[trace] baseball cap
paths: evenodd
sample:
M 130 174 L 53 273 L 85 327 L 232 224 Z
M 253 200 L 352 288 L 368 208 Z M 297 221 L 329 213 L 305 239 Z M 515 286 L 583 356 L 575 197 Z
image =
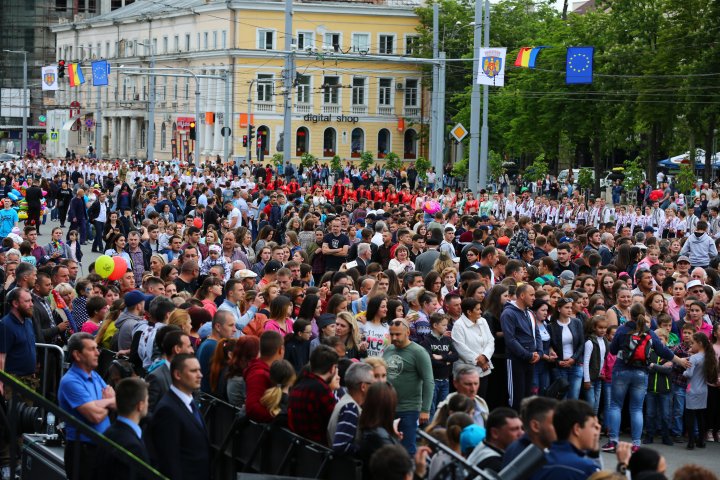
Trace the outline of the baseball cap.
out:
M 147 295 L 138 290 L 133 290 L 125 294 L 124 300 L 126 307 L 133 307 L 142 302 L 148 301 L 154 297 L 153 295 Z
M 274 274 L 284 266 L 278 261 L 276 260 L 270 260 L 265 266 L 263 271 L 265 275 L 270 274 Z
M 689 257 L 684 255 L 678 256 L 677 263 L 684 262 L 690 263 Z
M 655 231 L 655 229 L 654 228 L 650 226 L 646 226 L 643 230 L 643 232 L 650 233 L 654 233 Z
M 461 452 L 464 454 L 473 449 L 485 439 L 486 435 L 486 429 L 476 424 L 472 424 L 465 427 L 460 434 L 460 442 Z
M 236 271 L 234 277 L 238 279 L 251 278 L 256 278 L 257 274 L 251 270 L 247 269 L 243 269 Z
M 575 274 L 570 270 L 564 270 L 564 271 L 560 273 L 559 277 L 561 280 L 568 281 L 573 281 L 575 277 Z
M 694 279 L 692 280 L 690 280 L 686 285 L 686 289 L 688 290 L 695 287 L 699 286 L 703 286 L 702 282 L 700 280 Z

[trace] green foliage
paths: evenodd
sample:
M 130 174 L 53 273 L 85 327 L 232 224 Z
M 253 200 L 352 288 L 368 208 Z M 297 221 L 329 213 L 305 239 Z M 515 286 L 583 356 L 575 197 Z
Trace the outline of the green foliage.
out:
M 275 166 L 279 166 L 283 164 L 283 161 L 284 157 L 283 153 L 274 153 L 272 157 L 272 161 Z
M 645 170 L 641 162 L 639 157 L 633 160 L 628 159 L 623 162 L 624 170 L 624 177 L 623 186 L 627 191 L 631 191 L 639 187 L 643 180 L 643 174 Z
M 373 154 L 368 151 L 364 151 L 360 156 L 360 163 L 359 167 L 361 171 L 367 171 L 371 168 L 375 161 Z
M 306 153 L 301 156 L 301 164 L 306 168 L 311 168 L 315 165 L 317 161 L 317 157 L 316 157 L 310 153 Z
M 494 151 L 490 151 L 488 157 L 488 168 L 490 176 L 494 179 L 498 179 L 505 173 L 505 169 L 503 166 L 503 161 L 502 156 Z
M 330 170 L 334 172 L 338 172 L 342 171 L 342 166 L 341 159 L 339 155 L 335 155 L 331 160 L 330 165 Z
M 395 171 L 401 169 L 403 164 L 401 158 L 397 154 L 393 152 L 389 152 L 386 156 L 385 161 L 385 167 L 390 170 Z
M 694 165 L 688 164 L 681 164 L 679 172 L 676 177 L 676 181 L 677 187 L 679 191 L 686 194 L 690 192 L 696 182 L 696 178 L 694 170 Z
M 535 181 L 539 180 L 544 179 L 549 172 L 549 166 L 544 154 L 539 154 L 535 159 L 533 163 L 525 169 L 523 176 L 524 179 L 531 181 Z
M 593 187 L 594 182 L 593 173 L 592 169 L 588 168 L 581 168 L 578 175 L 578 186 L 583 189 L 589 189 Z
M 469 158 L 465 158 L 456 162 L 453 166 L 452 173 L 453 177 L 463 180 L 467 178 L 469 174 Z
M 428 171 L 432 166 L 430 162 L 424 157 L 418 157 L 415 163 L 415 168 L 418 173 L 418 175 L 421 179 L 426 180 Z

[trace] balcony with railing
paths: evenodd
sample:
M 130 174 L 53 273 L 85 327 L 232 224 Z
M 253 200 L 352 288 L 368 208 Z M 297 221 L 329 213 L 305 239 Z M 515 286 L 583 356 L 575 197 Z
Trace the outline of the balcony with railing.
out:
M 379 107 L 378 105 L 378 115 L 386 116 L 390 116 L 394 115 L 394 108 L 395 107 L 391 106 L 380 105 Z
M 332 104 L 324 104 L 322 107 L 322 113 L 325 114 L 340 114 L 341 112 L 341 107 L 340 105 Z
M 420 117 L 421 115 L 421 111 L 420 107 L 412 106 L 405 106 L 404 109 L 404 116 L 413 118 L 414 117 Z
M 296 113 L 305 114 L 311 113 L 312 109 L 312 104 L 309 104 L 299 103 L 295 105 L 295 111 Z
M 120 100 L 116 101 L 111 101 L 107 102 L 107 110 L 147 110 L 149 102 L 142 100 Z
M 255 111 L 258 112 L 274 112 L 275 110 L 275 104 L 271 102 L 259 102 L 255 103 Z
M 351 113 L 354 115 L 366 115 L 368 112 L 368 106 L 366 105 L 362 105 L 358 104 L 356 105 L 352 105 L 351 108 Z

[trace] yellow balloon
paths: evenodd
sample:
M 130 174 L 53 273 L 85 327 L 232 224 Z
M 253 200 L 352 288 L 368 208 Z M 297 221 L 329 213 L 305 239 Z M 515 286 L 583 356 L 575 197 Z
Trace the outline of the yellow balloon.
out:
M 115 267 L 112 257 L 105 255 L 101 255 L 95 262 L 95 272 L 103 278 L 107 278 L 113 271 Z

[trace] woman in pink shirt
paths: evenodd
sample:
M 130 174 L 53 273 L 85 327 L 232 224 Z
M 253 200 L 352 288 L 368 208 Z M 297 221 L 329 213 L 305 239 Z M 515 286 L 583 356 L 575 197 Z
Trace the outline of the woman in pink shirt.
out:
M 686 290 L 685 283 L 680 281 L 676 281 L 673 285 L 672 290 L 672 298 L 668 302 L 667 312 L 671 317 L 674 322 L 678 322 L 680 318 L 679 317 L 679 313 L 681 309 L 684 305 L 684 299 L 686 295 Z
M 264 326 L 264 331 L 274 331 L 278 332 L 283 336 L 292 333 L 293 321 L 291 317 L 293 309 L 293 304 L 291 300 L 284 296 L 280 295 L 271 301 L 270 306 L 270 315 L 268 320 Z
M 223 291 L 223 282 L 220 278 L 209 276 L 204 281 L 196 293 L 196 297 L 202 302 L 203 308 L 209 312 L 214 316 L 217 311 L 217 306 L 215 302 L 218 297 L 222 295 Z

